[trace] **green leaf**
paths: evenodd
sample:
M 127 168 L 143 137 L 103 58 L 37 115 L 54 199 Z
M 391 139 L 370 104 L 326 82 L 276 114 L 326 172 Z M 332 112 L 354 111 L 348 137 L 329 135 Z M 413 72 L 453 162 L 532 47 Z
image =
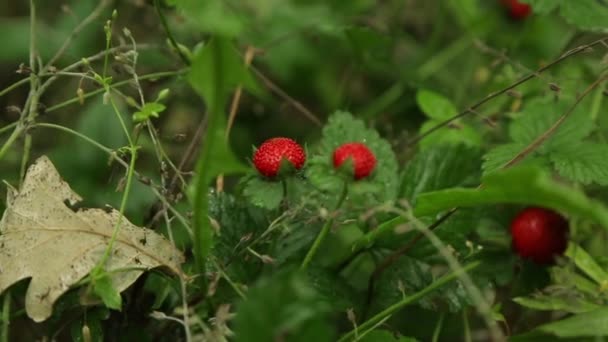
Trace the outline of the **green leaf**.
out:
M 94 292 L 103 302 L 105 306 L 111 309 L 117 310 L 121 310 L 122 304 L 122 300 L 120 294 L 117 289 L 115 289 L 112 283 L 111 279 L 107 273 L 103 272 L 103 274 L 93 275 L 93 288 Z
M 211 250 L 213 237 L 211 224 L 208 215 L 208 184 L 215 177 L 220 174 L 244 172 L 248 170 L 234 155 L 227 144 L 225 137 L 226 128 L 225 117 L 223 112 L 230 90 L 240 84 L 246 85 L 251 83 L 251 79 L 230 41 L 224 38 L 216 37 L 206 46 L 194 56 L 188 78 L 193 87 L 205 101 L 207 106 L 207 129 L 201 145 L 201 150 L 196 167 L 197 177 L 193 183 L 194 227 L 194 239 L 193 243 L 196 266 L 199 272 L 204 272 L 206 258 Z M 205 281 L 205 277 L 201 277 L 201 281 Z
M 406 167 L 401 177 L 401 182 L 400 197 L 408 200 L 414 206 L 417 195 L 421 193 L 436 190 L 457 186 L 471 185 L 479 182 L 480 172 L 479 173 L 480 155 L 480 150 L 463 145 L 439 145 L 418 152 L 414 158 L 408 162 Z
M 269 210 L 276 209 L 280 205 L 284 195 L 283 184 L 279 181 L 274 181 L 262 179 L 254 176 L 248 179 L 245 185 L 244 194 L 252 204 Z
M 452 124 L 445 127 L 441 128 L 434 132 L 432 137 L 421 140 L 419 144 L 424 150 L 430 146 L 445 144 L 464 144 L 470 146 L 481 146 L 481 137 L 478 131 L 468 124 L 456 121 Z M 420 129 L 420 135 L 424 134 L 443 122 L 442 120 L 431 119 L 423 124 Z
M 376 157 L 377 163 L 371 177 L 366 180 L 370 183 L 377 186 L 378 191 L 368 194 L 375 196 L 376 203 L 396 199 L 398 191 L 397 161 L 394 153 L 389 143 L 385 140 L 374 130 L 366 127 L 363 121 L 354 118 L 350 113 L 339 111 L 331 115 L 326 125 L 323 129 L 323 135 L 318 154 L 311 158 L 308 164 L 307 175 L 312 183 L 319 187 L 332 192 L 339 196 L 342 185 L 337 173 L 331 164 L 332 156 L 335 149 L 344 143 L 353 142 L 361 142 L 366 144 L 372 151 Z
M 523 150 L 526 146 L 520 143 L 510 143 L 495 147 L 483 156 L 484 161 L 482 167 L 484 174 L 490 173 L 501 169 L 504 165 L 510 161 Z M 526 160 L 530 159 L 528 157 Z
M 342 313 L 351 308 L 356 307 L 356 303 L 357 295 L 354 290 L 348 282 L 333 271 L 317 267 L 309 267 L 307 270 L 308 280 L 312 286 L 319 295 L 319 297 L 328 303 L 331 307 L 332 311 Z
M 560 14 L 569 22 L 579 28 L 584 30 L 599 31 L 605 32 L 608 27 L 608 5 L 604 1 L 596 0 L 578 0 L 576 1 L 564 1 L 561 3 Z
M 166 108 L 163 104 L 155 102 L 149 102 L 144 104 L 140 111 L 135 112 L 133 115 L 133 122 L 141 122 L 149 119 L 153 117 L 158 119 L 159 113 L 163 112 Z
M 325 316 L 329 309 L 328 305 L 319 299 L 318 295 L 299 273 L 283 269 L 271 277 L 261 279 L 257 284 L 248 291 L 247 299 L 237 304 L 234 322 L 235 341 L 275 341 L 281 339 L 288 341 L 333 341 L 334 332 Z
M 604 307 L 596 310 L 575 315 L 557 322 L 546 324 L 535 329 L 539 331 L 552 334 L 561 337 L 593 337 L 608 336 L 608 308 Z
M 504 203 L 534 205 L 550 208 L 562 213 L 569 214 L 592 220 L 608 229 L 608 209 L 601 203 L 588 198 L 583 192 L 554 181 L 550 175 L 538 168 L 527 166 L 521 166 L 502 171 L 498 171 L 484 176 L 482 180 L 483 188 L 478 189 L 456 188 L 421 194 L 418 199 L 418 203 L 414 210 L 415 216 L 423 216 L 432 215 L 456 207 L 465 207 Z
M 431 91 L 422 89 L 417 92 L 416 97 L 417 104 L 424 113 L 430 118 L 435 119 L 440 121 L 448 119 L 456 115 L 458 111 L 455 105 L 448 99 L 441 95 Z
M 532 298 L 526 297 L 519 297 L 513 298 L 513 301 L 525 307 L 537 310 L 550 311 L 563 311 L 573 313 L 579 313 L 588 312 L 600 308 L 601 306 L 595 303 L 593 303 L 582 298 L 574 297 L 560 297 L 555 294 L 550 295 L 540 295 Z
M 563 96 L 556 101 L 551 97 L 545 97 L 532 100 L 526 104 L 519 117 L 512 122 L 509 127 L 509 133 L 512 140 L 517 143 L 528 145 L 552 127 L 561 116 L 568 111 L 574 101 L 571 97 Z M 538 152 L 542 154 L 560 149 L 571 145 L 573 141 L 580 141 L 589 135 L 595 126 L 591 119 L 586 102 L 582 102 L 576 108 L 566 119 L 552 135 L 551 137 L 538 148 Z
M 565 255 L 571 259 L 576 265 L 580 269 L 588 275 L 592 279 L 596 281 L 599 285 L 604 286 L 608 283 L 608 273 L 580 246 L 571 243 L 566 251 Z
M 590 142 L 582 142 L 573 140 L 570 146 L 566 146 L 554 151 L 550 155 L 550 159 L 558 173 L 562 176 L 570 180 L 584 184 L 595 183 L 601 185 L 608 185 L 608 145 Z

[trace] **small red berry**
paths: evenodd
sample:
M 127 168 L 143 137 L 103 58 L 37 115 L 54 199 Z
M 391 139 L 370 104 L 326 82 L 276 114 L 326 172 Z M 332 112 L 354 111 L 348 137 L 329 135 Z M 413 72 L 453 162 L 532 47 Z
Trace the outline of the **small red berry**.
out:
M 523 258 L 529 259 L 539 264 L 552 264 L 556 255 L 562 255 L 567 248 L 569 225 L 567 220 L 559 214 L 551 210 L 537 207 L 529 207 L 520 212 L 511 223 L 512 247 Z
M 282 160 L 285 159 L 291 163 L 296 169 L 301 169 L 306 161 L 305 151 L 298 143 L 291 139 L 283 137 L 276 137 L 266 140 L 256 151 L 253 158 L 253 162 L 257 170 L 263 175 L 270 178 L 275 177 L 279 172 Z
M 347 143 L 340 146 L 334 151 L 333 158 L 333 163 L 335 168 L 339 168 L 345 161 L 352 158 L 354 170 L 354 178 L 357 180 L 364 178 L 371 174 L 376 164 L 376 159 L 373 153 L 365 144 L 356 142 Z
M 510 17 L 514 19 L 519 20 L 523 19 L 531 14 L 532 7 L 528 4 L 519 2 L 519 0 L 501 0 L 502 4 L 508 9 Z

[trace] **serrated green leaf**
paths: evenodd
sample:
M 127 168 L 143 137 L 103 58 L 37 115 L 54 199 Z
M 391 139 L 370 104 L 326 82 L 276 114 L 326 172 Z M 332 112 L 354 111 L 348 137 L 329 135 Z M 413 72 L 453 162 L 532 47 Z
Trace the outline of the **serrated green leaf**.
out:
M 235 341 L 275 341 L 281 338 L 291 341 L 332 341 L 334 334 L 330 325 L 324 316 L 329 310 L 328 304 L 321 301 L 316 293 L 300 274 L 290 271 L 283 270 L 268 278 L 264 278 L 248 291 L 247 299 L 237 304 L 234 322 Z
M 429 90 L 422 89 L 417 92 L 416 97 L 417 104 L 423 112 L 430 118 L 442 121 L 450 118 L 456 115 L 458 111 L 455 105 L 447 98 L 439 94 Z
M 599 285 L 604 286 L 608 283 L 608 272 L 601 267 L 582 247 L 571 243 L 565 253 L 565 255 L 571 259 L 579 269 L 580 269 L 592 279 L 596 281 Z
M 569 146 L 563 146 L 559 149 L 555 150 L 550 153 L 550 159 L 558 173 L 562 176 L 570 180 L 584 184 L 595 183 L 601 185 L 608 185 L 608 145 L 590 142 L 582 142 L 573 140 Z
M 599 309 L 588 312 L 575 315 L 559 321 L 546 324 L 534 329 L 538 331 L 552 334 L 559 337 L 593 337 L 608 336 L 608 308 L 604 307 Z
M 605 32 L 608 28 L 608 4 L 600 0 L 578 0 L 574 1 L 562 1 L 560 9 L 560 14 L 570 23 L 581 29 L 595 31 L 601 31 Z
M 379 203 L 395 199 L 398 191 L 397 161 L 389 143 L 380 137 L 375 130 L 367 128 L 363 121 L 354 118 L 350 113 L 338 111 L 330 116 L 327 124 L 323 129 L 323 136 L 321 141 L 319 154 L 310 159 L 307 174 L 311 182 L 319 187 L 331 187 L 339 195 L 342 184 L 336 172 L 331 165 L 332 156 L 335 149 L 344 143 L 353 142 L 364 142 L 376 156 L 377 164 L 371 177 L 365 180 L 379 187 L 379 191 L 373 194 Z
M 456 188 L 421 194 L 418 199 L 418 203 L 414 210 L 415 216 L 423 216 L 432 215 L 456 207 L 465 207 L 503 203 L 535 205 L 552 209 L 566 214 L 570 214 L 595 221 L 608 230 L 608 209 L 601 203 L 588 198 L 582 191 L 557 182 L 548 174 L 539 168 L 528 166 L 519 166 L 507 170 L 494 172 L 483 177 L 482 182 L 484 186 L 478 189 Z
M 574 297 L 569 298 L 567 297 L 562 298 L 554 294 L 552 295 L 542 295 L 534 297 L 519 297 L 513 298 L 513 301 L 525 307 L 537 310 L 548 311 L 563 311 L 573 313 L 579 313 L 588 312 L 602 307 L 596 303 L 591 302 L 582 298 Z
M 480 155 L 480 151 L 475 148 L 471 148 L 464 145 L 440 145 L 420 151 L 413 159 L 409 161 L 401 177 L 400 198 L 405 198 L 413 205 L 418 194 L 425 192 L 457 186 L 471 185 L 479 182 L 480 172 L 479 173 Z
M 117 289 L 113 285 L 111 279 L 107 273 L 103 272 L 103 273 L 99 275 L 94 277 L 93 286 L 94 293 L 102 300 L 105 306 L 111 309 L 117 310 L 121 310 L 122 306 L 122 301 L 121 296 Z
M 509 127 L 509 133 L 513 142 L 521 144 L 528 145 L 552 127 L 561 116 L 568 111 L 574 100 L 571 97 L 561 97 L 556 101 L 551 97 L 540 98 L 532 100 L 526 104 L 519 117 L 512 122 Z M 546 153 L 570 146 L 573 141 L 580 141 L 590 134 L 594 128 L 594 124 L 590 117 L 588 109 L 584 102 L 573 111 L 552 135 L 549 139 L 542 144 L 537 150 L 540 153 Z
M 519 153 L 525 148 L 525 145 L 520 143 L 511 143 L 498 146 L 492 149 L 487 153 L 483 157 L 484 161 L 482 167 L 484 174 L 490 173 L 501 169 L 504 165 L 515 157 Z
M 244 194 L 252 204 L 269 210 L 276 209 L 280 204 L 283 199 L 284 193 L 282 182 L 262 179 L 258 177 L 252 177 L 245 182 Z

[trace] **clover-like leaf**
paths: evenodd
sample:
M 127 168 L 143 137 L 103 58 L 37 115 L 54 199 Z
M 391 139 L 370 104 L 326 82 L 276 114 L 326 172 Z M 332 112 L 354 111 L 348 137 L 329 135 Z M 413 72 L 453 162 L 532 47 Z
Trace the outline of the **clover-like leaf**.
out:
M 26 313 L 35 321 L 39 322 L 51 317 L 53 305 L 58 298 L 88 274 L 98 264 L 106 250 L 120 216 L 119 212 L 113 209 L 76 209 L 75 204 L 82 200 L 62 179 L 50 160 L 43 156 L 30 167 L 20 190 L 9 188 L 6 209 L 0 223 L 0 293 L 16 282 L 31 277 L 25 300 Z M 126 289 L 147 269 L 162 267 L 172 273 L 183 276 L 180 265 L 183 261 L 183 255 L 165 238 L 147 229 L 135 226 L 123 217 L 119 231 L 109 257 L 105 265 L 113 286 L 118 292 Z

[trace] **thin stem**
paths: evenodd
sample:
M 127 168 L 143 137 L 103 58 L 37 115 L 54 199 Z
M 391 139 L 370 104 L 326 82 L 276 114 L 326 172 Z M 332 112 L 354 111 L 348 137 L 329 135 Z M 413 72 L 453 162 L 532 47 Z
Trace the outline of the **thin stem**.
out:
M 18 125 L 18 122 L 14 122 L 0 128 L 0 135 L 1 135 L 10 130 L 14 128 Z
M 464 332 L 464 336 L 463 338 L 465 342 L 472 342 L 470 327 L 467 310 L 466 309 L 462 311 L 463 327 Z
M 445 313 L 441 313 L 439 317 L 439 319 L 434 330 L 432 338 L 432 342 L 438 342 L 441 331 L 443 327 L 443 323 L 445 318 Z
M 1 91 L 0 92 L 0 97 L 4 96 L 5 95 L 15 89 L 29 82 L 29 78 L 24 78 L 12 84 L 6 88 Z
M 312 260 L 317 251 L 328 234 L 330 229 L 333 225 L 335 219 L 335 215 L 331 213 L 331 216 L 325 223 L 312 245 L 305 257 L 301 265 L 300 269 L 305 270 L 308 266 Z M 348 191 L 348 183 L 344 181 L 342 192 L 336 206 L 335 211 L 340 209 L 347 195 Z
M 43 71 L 46 70 L 54 64 L 65 52 L 75 37 L 87 26 L 100 16 L 105 8 L 111 3 L 107 0 L 101 0 L 96 8 L 81 22 L 76 26 L 62 45 L 55 54 L 49 61 Z
M 21 183 L 24 180 L 28 162 L 29 161 L 30 153 L 32 142 L 32 138 L 31 134 L 27 133 L 25 135 L 24 145 L 21 164 L 20 181 Z
M 168 24 L 160 6 L 160 0 L 154 0 L 154 5 L 161 22 L 161 24 L 171 44 L 176 51 L 183 63 L 188 66 L 191 64 L 190 61 L 180 48 L 179 45 L 173 36 L 168 26 Z
M 481 100 L 454 116 L 440 123 L 429 130 L 415 137 L 408 142 L 408 145 L 414 145 L 431 134 L 457 120 L 467 115 L 475 112 L 475 110 L 487 102 L 530 80 L 539 76 L 543 72 L 571 57 L 589 49 L 597 45 L 604 44 L 608 38 L 603 38 L 589 44 L 583 45 L 568 51 L 558 58 L 533 72 L 520 79 L 514 83 L 498 91 L 491 93 Z
M 145 75 L 139 77 L 139 80 L 155 79 L 158 78 L 180 75 L 186 72 L 186 70 L 176 70 L 178 71 L 173 71 L 152 73 Z M 81 97 L 75 97 L 60 103 L 52 106 L 46 109 L 45 113 L 52 112 L 72 104 L 79 103 Z M 105 87 L 86 93 L 83 96 L 84 99 L 100 94 L 106 91 Z M 126 80 L 117 82 L 109 86 L 110 89 L 116 88 L 121 86 L 130 84 L 133 80 Z
M 18 138 L 24 130 L 23 125 L 22 127 L 19 123 L 15 128 L 12 133 L 0 149 L 0 159 L 1 161 L 8 150 Z
M 103 145 L 83 134 L 77 131 L 71 129 L 67 127 L 50 123 L 37 123 L 32 127 L 43 127 L 52 128 L 66 132 L 78 137 L 82 139 L 95 146 L 101 150 L 111 155 L 113 154 L 113 150 Z
M 439 278 L 428 286 L 412 295 L 404 298 L 398 302 L 394 304 L 372 317 L 358 327 L 359 331 L 365 330 L 373 326 L 380 321 L 392 315 L 400 310 L 404 307 L 417 301 L 432 292 L 446 285 L 457 278 L 462 274 L 475 269 L 481 265 L 480 261 L 476 261 L 465 266 L 458 270 L 452 272 Z M 341 337 L 337 342 L 342 342 L 349 341 L 354 335 L 354 329 Z

